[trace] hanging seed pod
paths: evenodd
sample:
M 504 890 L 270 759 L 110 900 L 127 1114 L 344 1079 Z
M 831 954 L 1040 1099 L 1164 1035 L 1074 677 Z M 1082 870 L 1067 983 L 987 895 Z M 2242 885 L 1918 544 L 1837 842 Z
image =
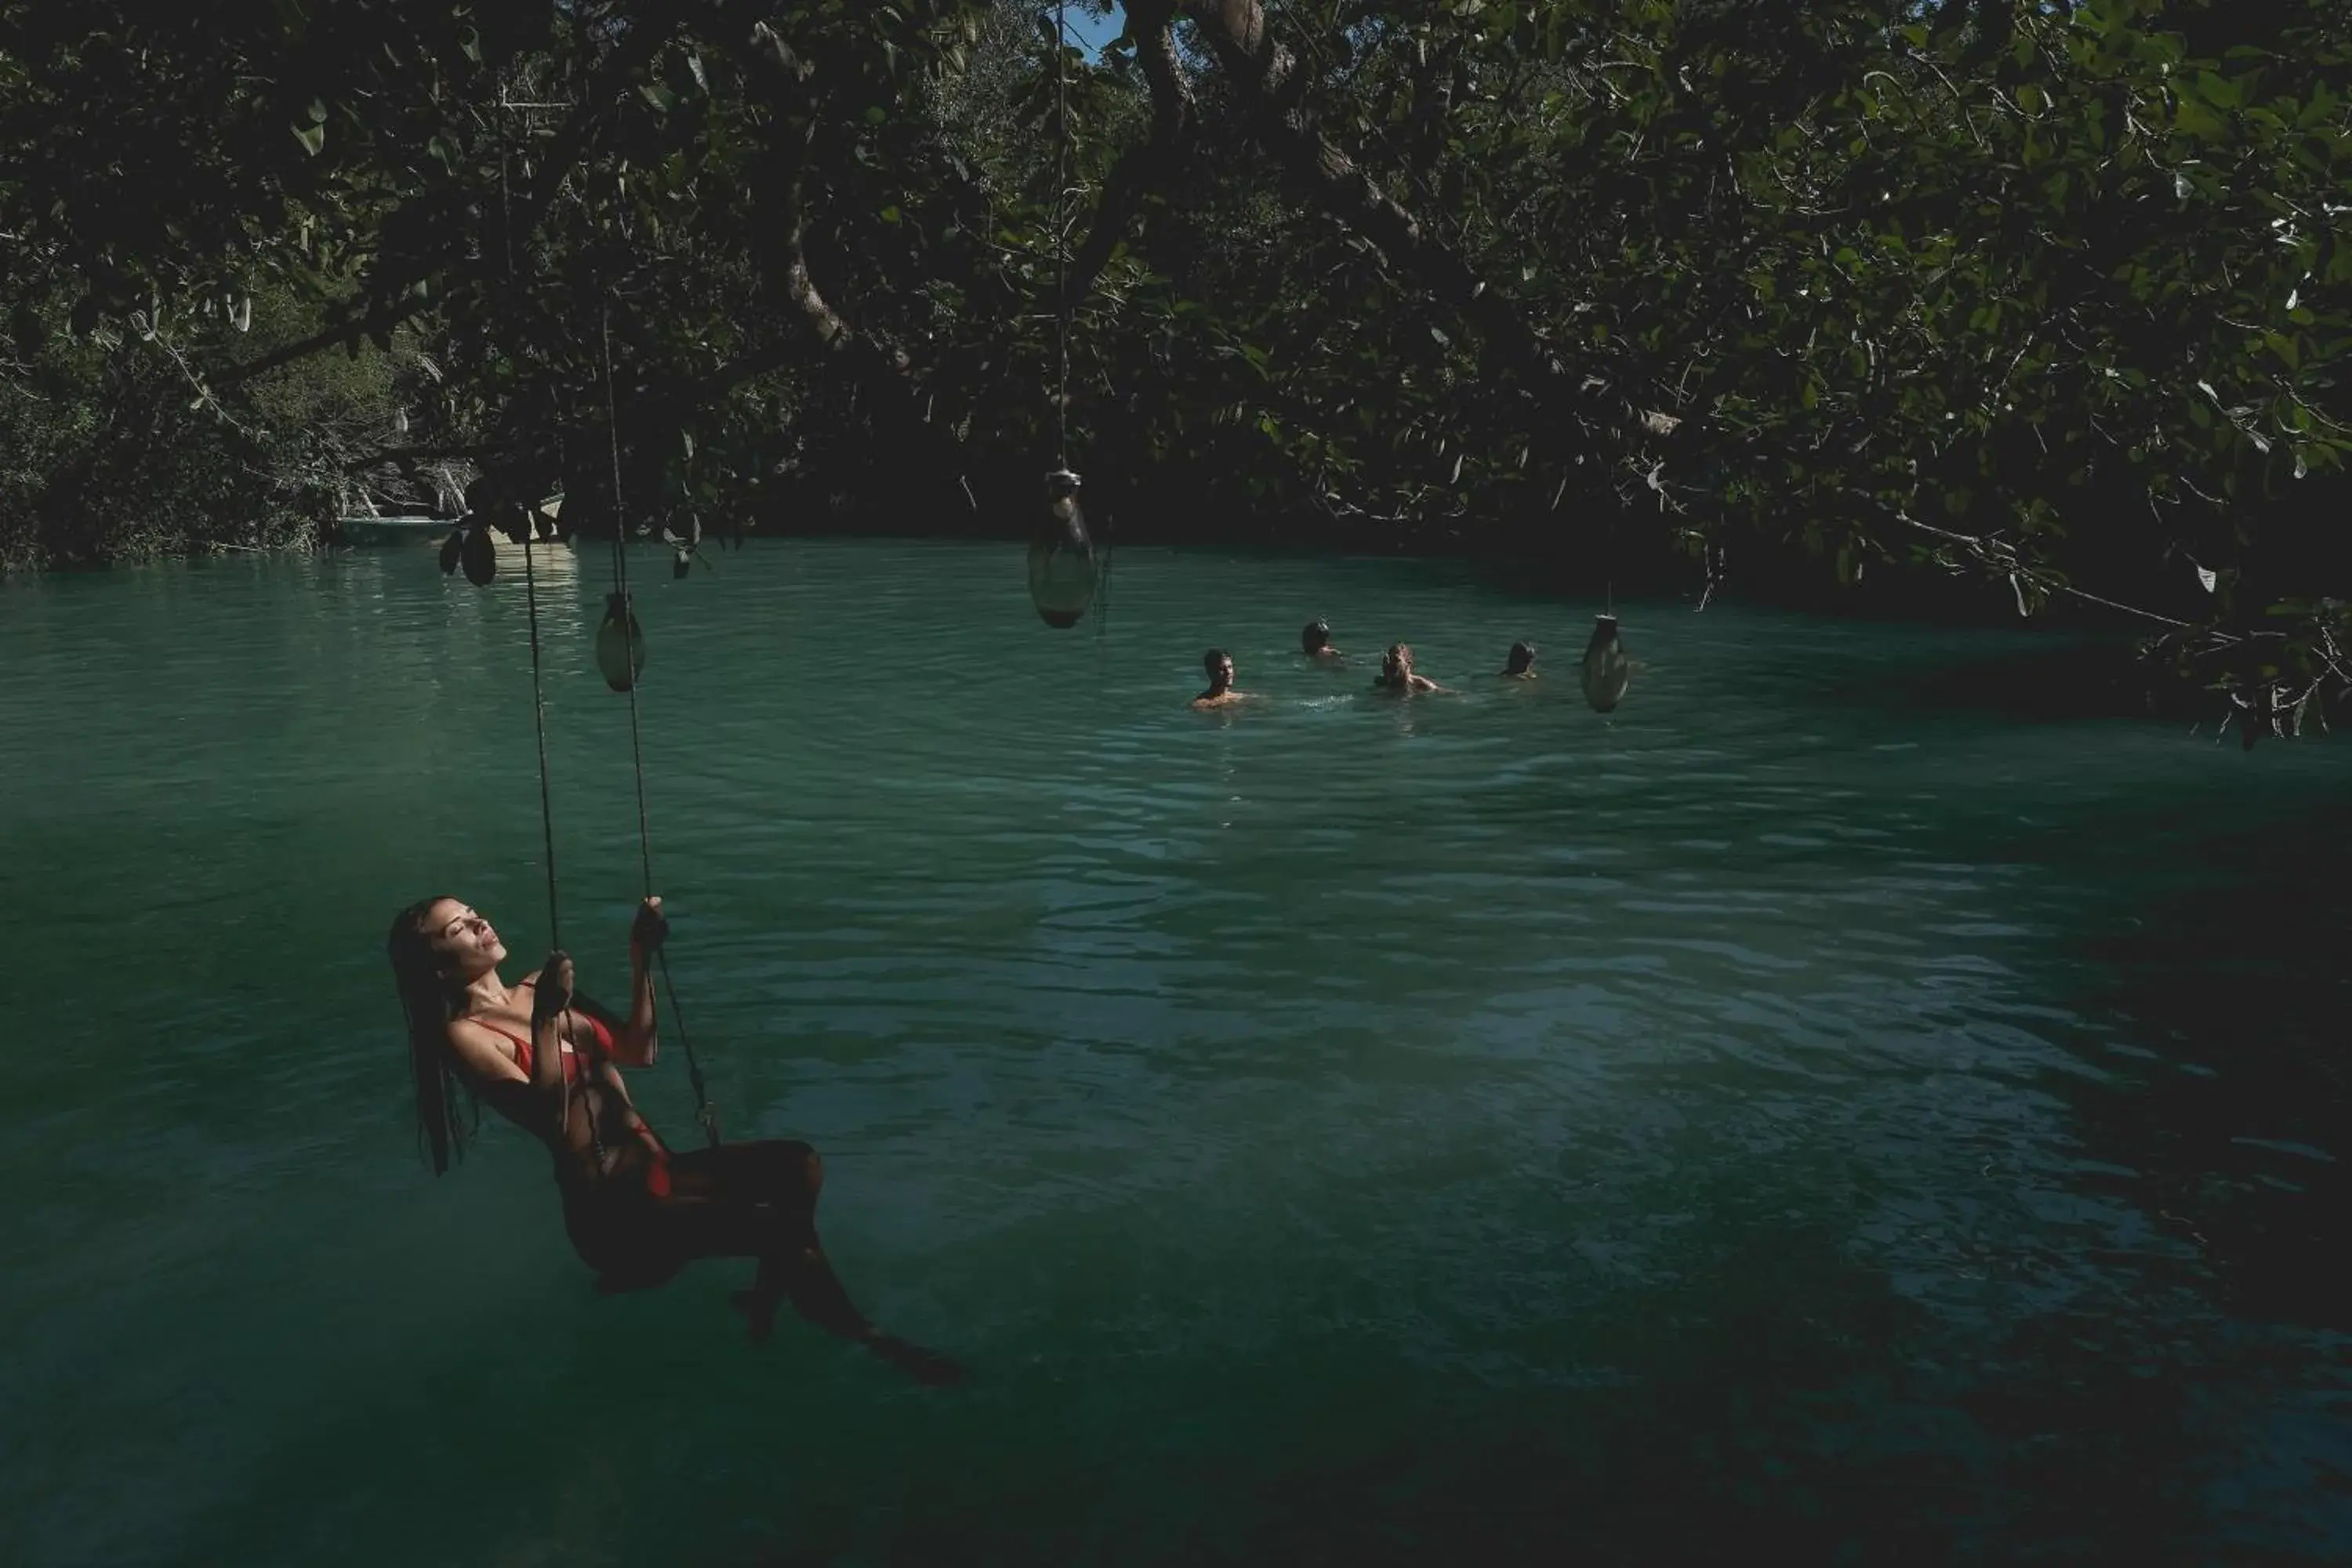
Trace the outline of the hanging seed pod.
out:
M 1034 606 L 1047 625 L 1061 630 L 1076 626 L 1091 603 L 1097 583 L 1097 564 L 1078 500 L 1079 477 L 1065 468 L 1047 476 L 1047 500 L 1029 545 L 1027 558 L 1029 586 Z
M 466 531 L 460 552 L 460 563 L 468 581 L 478 586 L 488 586 L 494 579 L 498 571 L 495 542 L 488 529 L 478 524 Z
M 1619 622 L 1612 614 L 1597 616 L 1595 627 L 1582 657 L 1580 674 L 1581 687 L 1589 703 L 1596 712 L 1610 713 L 1622 700 L 1630 684 L 1631 664 L 1619 636 Z
M 459 566 L 464 544 L 464 530 L 454 530 L 444 543 L 439 553 L 439 564 L 445 575 L 454 574 Z
M 594 637 L 594 651 L 597 667 L 609 687 L 616 692 L 628 692 L 641 674 L 647 655 L 644 634 L 633 612 L 628 595 L 616 592 L 608 595 L 606 614 Z
M 675 579 L 684 579 L 689 575 L 693 561 L 693 556 L 690 551 L 682 548 L 674 551 L 673 575 Z

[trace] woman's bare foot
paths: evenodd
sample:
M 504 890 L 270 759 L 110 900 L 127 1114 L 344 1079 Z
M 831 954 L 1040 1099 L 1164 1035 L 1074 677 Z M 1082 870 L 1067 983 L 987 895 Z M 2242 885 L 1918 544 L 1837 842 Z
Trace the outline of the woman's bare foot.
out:
M 850 1336 L 876 1356 L 901 1371 L 923 1385 L 932 1387 L 956 1386 L 971 1379 L 970 1370 L 950 1357 L 866 1325 Z M 776 1301 L 755 1289 L 732 1291 L 730 1303 L 746 1320 L 751 1343 L 762 1345 L 772 1338 Z
M 928 1387 L 956 1386 L 969 1380 L 971 1374 L 967 1367 L 945 1355 L 877 1330 L 869 1331 L 865 1340 L 867 1350 Z

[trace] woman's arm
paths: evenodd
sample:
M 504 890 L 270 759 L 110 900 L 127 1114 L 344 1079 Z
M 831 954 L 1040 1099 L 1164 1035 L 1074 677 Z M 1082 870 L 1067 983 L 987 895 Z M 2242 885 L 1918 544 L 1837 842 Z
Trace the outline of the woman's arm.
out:
M 659 897 L 647 897 L 640 906 L 630 933 L 632 989 L 629 1014 L 615 1031 L 615 1063 L 627 1067 L 652 1066 L 657 1055 L 659 1041 L 651 961 L 667 936 L 667 929 Z

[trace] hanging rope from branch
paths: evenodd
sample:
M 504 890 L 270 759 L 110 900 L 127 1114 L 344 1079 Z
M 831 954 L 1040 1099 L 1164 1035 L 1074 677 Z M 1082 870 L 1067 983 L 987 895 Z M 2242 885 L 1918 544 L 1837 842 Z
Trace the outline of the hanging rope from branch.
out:
M 600 346 L 606 406 L 612 476 L 612 552 L 614 595 L 634 633 L 634 611 L 627 574 L 627 528 L 623 498 L 623 471 L 617 438 L 616 409 L 609 336 L 609 307 L 600 307 Z M 650 898 L 653 889 L 650 841 L 635 675 L 643 668 L 642 636 L 632 635 L 631 678 L 623 689 L 626 695 L 645 895 Z
M 532 706 L 537 750 L 550 930 L 550 949 L 561 950 L 560 908 L 541 673 L 542 660 L 534 558 L 534 527 L 524 538 L 529 634 L 532 682 Z
M 532 686 L 532 700 L 550 928 L 550 949 L 561 950 L 560 900 L 551 806 L 551 773 L 547 749 L 539 603 L 536 589 L 534 542 L 537 518 L 527 518 L 522 540 L 526 569 L 527 616 Z M 509 173 L 509 100 L 502 80 L 499 94 L 498 131 L 499 157 L 501 244 L 509 308 L 516 272 Z M 500 315 L 510 319 L 510 309 Z
M 1068 343 L 1072 305 L 1067 288 L 1068 245 L 1066 234 L 1068 189 L 1067 165 L 1069 130 L 1066 93 L 1066 0 L 1056 0 L 1055 52 L 1056 141 L 1054 214 L 1056 272 L 1057 374 L 1056 378 L 1056 467 L 1067 472 Z
M 1055 466 L 1045 479 L 1045 505 L 1031 538 L 1026 560 L 1032 604 L 1046 624 L 1060 630 L 1074 627 L 1097 598 L 1101 570 L 1078 499 L 1081 479 L 1070 468 L 1068 453 L 1069 352 L 1072 304 L 1068 284 L 1069 121 L 1068 117 L 1066 0 L 1055 0 L 1053 51 L 1055 131 L 1055 181 L 1051 214 L 1055 254 L 1056 352 L 1055 389 Z
M 609 328 L 609 307 L 600 306 L 600 345 L 611 460 L 614 588 L 608 605 L 606 630 L 618 624 L 628 677 L 621 688 L 627 698 L 644 897 L 651 899 L 655 886 L 636 689 L 645 658 L 644 640 L 634 614 L 627 568 L 627 532 Z M 681 1014 L 665 946 L 656 948 L 655 956 L 669 1015 L 687 1058 L 697 1117 L 712 1148 L 721 1143 L 717 1114 L 709 1099 L 706 1080 Z M 611 685 L 614 669 L 604 671 Z
M 532 699 L 551 952 L 562 951 L 560 892 L 552 821 L 551 772 L 547 752 L 544 700 L 543 659 L 535 569 L 536 516 L 526 512 L 520 531 L 526 568 L 527 621 L 531 669 Z M 498 130 L 500 159 L 501 240 L 506 284 L 510 306 L 516 269 L 511 237 L 511 210 L 508 169 L 508 125 L 503 88 Z M 560 1077 L 558 1128 L 570 1127 L 573 1089 L 569 1079 Z M 601 1168 L 606 1156 L 601 1131 L 593 1114 L 589 1117 L 589 1136 L 595 1161 Z M 484 491 L 489 505 L 502 509 L 514 503 L 493 484 Z M 488 542 L 488 529 L 479 527 L 476 537 Z

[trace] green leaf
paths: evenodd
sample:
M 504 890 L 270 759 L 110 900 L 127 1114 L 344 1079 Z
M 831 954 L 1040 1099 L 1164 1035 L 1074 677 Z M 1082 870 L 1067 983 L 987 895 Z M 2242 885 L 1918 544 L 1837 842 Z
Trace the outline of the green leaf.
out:
M 2236 109 L 2242 101 L 2242 91 L 2238 82 L 2210 71 L 2199 71 L 2192 79 L 2192 86 L 2204 101 L 2221 109 Z
M 2223 140 L 2228 134 L 2228 125 L 2224 118 L 2199 98 L 2184 93 L 2178 97 L 2175 121 L 2176 129 L 2183 134 L 2209 141 Z

